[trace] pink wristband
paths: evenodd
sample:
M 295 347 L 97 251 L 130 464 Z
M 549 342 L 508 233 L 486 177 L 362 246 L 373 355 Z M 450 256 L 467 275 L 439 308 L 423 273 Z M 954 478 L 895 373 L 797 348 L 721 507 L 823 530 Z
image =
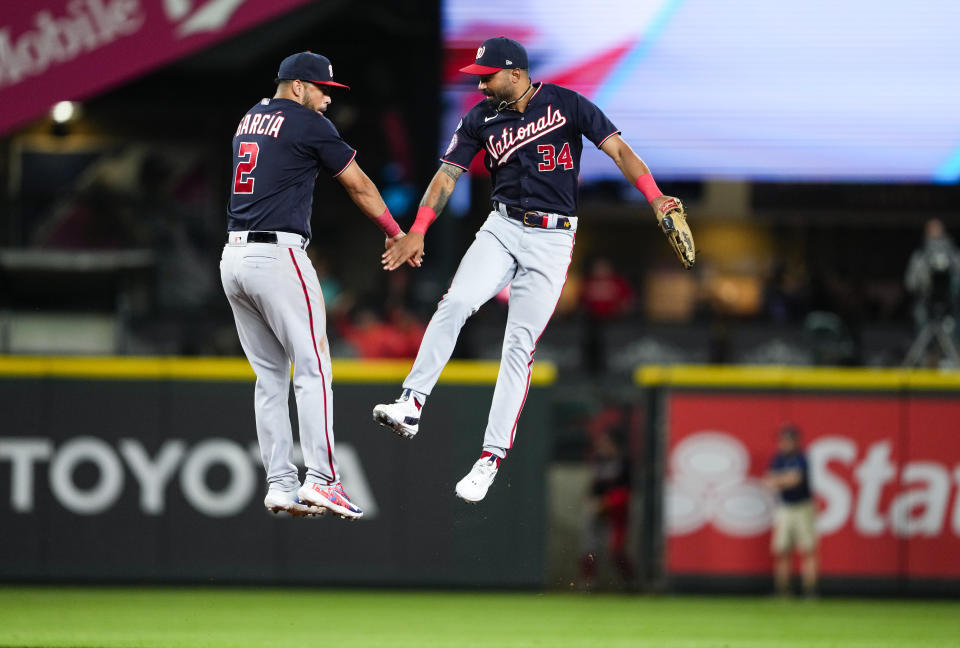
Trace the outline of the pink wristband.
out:
M 384 212 L 380 216 L 373 219 L 379 228 L 384 232 L 387 237 L 392 238 L 402 231 L 390 213 L 387 207 Z
M 418 233 L 422 236 L 424 235 L 437 216 L 435 210 L 428 206 L 424 205 L 419 207 L 415 221 L 408 231 L 411 233 Z
M 649 172 L 639 176 L 635 184 L 638 190 L 644 195 L 648 202 L 651 202 L 655 199 L 663 195 L 657 186 L 651 174 Z

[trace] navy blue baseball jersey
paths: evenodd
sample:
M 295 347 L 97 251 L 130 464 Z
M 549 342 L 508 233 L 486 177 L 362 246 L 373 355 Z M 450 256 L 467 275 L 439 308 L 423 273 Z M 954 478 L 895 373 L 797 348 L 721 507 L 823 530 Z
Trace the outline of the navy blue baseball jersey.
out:
M 345 170 L 357 153 L 345 142 L 329 119 L 290 100 L 274 98 L 264 99 L 248 111 L 239 124 L 233 140 L 233 174 L 228 212 L 228 231 L 281 231 L 297 233 L 311 239 L 310 223 L 315 180 L 320 170 L 335 177 Z
M 789 454 L 778 453 L 772 460 L 769 467 L 772 472 L 784 472 L 796 469 L 801 472 L 801 480 L 795 487 L 780 489 L 780 498 L 784 503 L 791 504 L 805 502 L 811 500 L 811 494 L 809 482 L 809 471 L 806 457 L 800 452 Z
M 493 200 L 516 207 L 570 216 L 576 215 L 579 198 L 578 180 L 584 135 L 599 148 L 608 138 L 620 132 L 596 105 L 577 92 L 549 83 L 537 83 L 523 114 L 510 108 L 498 112 L 486 98 L 477 103 L 461 120 L 442 161 L 466 169 L 479 150 L 485 149 L 485 163 L 491 174 L 493 182 Z

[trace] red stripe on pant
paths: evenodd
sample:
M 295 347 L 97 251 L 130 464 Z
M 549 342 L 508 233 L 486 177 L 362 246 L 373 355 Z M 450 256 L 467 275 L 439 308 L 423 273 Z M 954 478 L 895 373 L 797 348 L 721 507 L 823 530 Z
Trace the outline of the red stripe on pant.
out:
M 311 304 L 303 277 L 294 255 L 292 248 L 288 248 L 290 257 L 301 283 L 307 305 L 311 336 L 311 339 L 318 364 L 318 370 L 321 377 L 323 389 L 324 415 L 324 430 L 327 443 L 328 461 L 333 482 L 337 482 L 334 466 L 332 452 L 332 447 L 330 441 L 328 421 L 328 407 L 326 393 L 326 380 L 322 370 L 322 365 L 317 347 L 312 312 Z

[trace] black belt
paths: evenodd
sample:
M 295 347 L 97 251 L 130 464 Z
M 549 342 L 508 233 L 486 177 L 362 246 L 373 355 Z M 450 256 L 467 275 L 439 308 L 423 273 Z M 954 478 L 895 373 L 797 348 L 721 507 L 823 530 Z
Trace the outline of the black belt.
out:
M 278 238 L 275 232 L 269 231 L 252 231 L 247 233 L 247 243 L 264 243 L 277 244 Z
M 524 225 L 530 227 L 548 228 L 549 214 L 543 212 L 526 210 L 501 203 L 494 202 L 494 207 L 496 211 L 500 211 L 497 207 L 498 204 L 504 207 L 508 218 L 519 221 Z M 572 224 L 569 218 L 557 215 L 555 229 L 570 229 Z
M 247 243 L 257 243 L 278 244 L 278 237 L 276 231 L 251 231 L 247 233 L 246 239 Z M 293 233 L 301 237 L 302 244 L 300 245 L 301 249 L 305 248 L 308 241 L 302 234 Z M 230 243 L 228 231 L 227 242 Z

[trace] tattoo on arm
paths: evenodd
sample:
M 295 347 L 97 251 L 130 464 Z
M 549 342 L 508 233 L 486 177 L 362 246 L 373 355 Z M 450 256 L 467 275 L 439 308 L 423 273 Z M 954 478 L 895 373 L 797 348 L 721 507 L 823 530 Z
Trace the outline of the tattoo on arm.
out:
M 440 185 L 436 191 L 436 204 L 432 206 L 436 213 L 440 214 L 447 203 L 452 191 Z M 450 178 L 455 184 L 464 171 L 462 168 L 444 162 L 438 170 Z M 420 202 L 420 206 L 428 205 L 431 201 L 429 199 L 431 193 L 428 189 Z
M 451 193 L 442 187 L 438 189 L 436 200 L 436 204 L 432 206 L 436 214 L 440 214 L 445 207 Z M 428 205 L 429 201 L 428 199 L 429 193 L 424 195 L 420 203 L 420 206 Z
M 451 178 L 454 182 L 458 181 L 459 177 L 463 174 L 464 170 L 461 168 L 451 164 L 447 163 L 441 163 L 440 171 L 444 173 Z

